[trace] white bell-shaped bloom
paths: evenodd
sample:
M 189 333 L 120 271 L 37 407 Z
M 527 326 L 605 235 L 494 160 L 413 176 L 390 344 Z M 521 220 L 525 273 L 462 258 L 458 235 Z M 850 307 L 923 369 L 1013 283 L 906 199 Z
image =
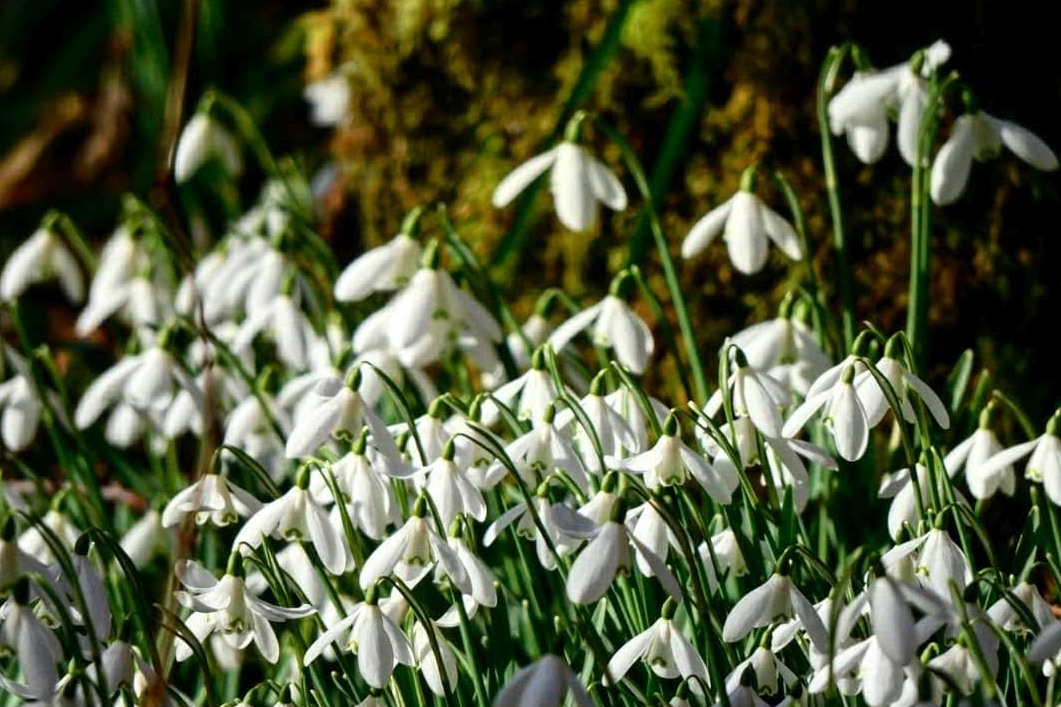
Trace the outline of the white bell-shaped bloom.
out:
M 752 325 L 731 337 L 731 341 L 744 352 L 751 366 L 766 373 L 800 395 L 805 395 L 813 381 L 831 366 L 829 360 L 811 331 L 801 320 L 787 316 L 779 316 L 773 319 Z
M 657 676 L 667 679 L 699 677 L 705 684 L 708 680 L 706 665 L 701 657 L 668 613 L 673 613 L 665 607 L 664 615 L 646 630 L 629 640 L 617 650 L 607 664 L 607 673 L 601 682 L 606 685 L 615 683 L 622 679 L 637 660 L 642 660 Z M 696 681 L 691 681 L 693 691 L 698 693 L 701 689 Z
M 411 643 L 391 617 L 387 615 L 375 601 L 374 591 L 371 597 L 366 597 L 366 601 L 358 603 L 347 616 L 319 636 L 307 649 L 303 661 L 308 666 L 328 647 L 346 635 L 346 639 L 340 645 L 341 649 L 358 654 L 358 671 L 370 686 L 379 689 L 385 687 L 398 663 L 411 666 L 416 662 Z
M 928 102 L 927 78 L 950 58 L 951 49 L 946 42 L 939 40 L 916 55 L 914 59 L 881 71 L 868 70 L 856 72 L 849 82 L 830 99 L 827 109 L 831 131 L 836 135 L 846 134 L 849 145 L 863 163 L 872 164 L 881 158 L 888 145 L 889 118 L 895 118 L 898 123 L 897 143 L 904 160 L 911 166 L 915 165 L 922 114 Z
M 758 431 L 768 438 L 777 438 L 783 436 L 781 411 L 791 403 L 791 394 L 769 375 L 751 366 L 742 352 L 737 347 L 728 347 L 733 365 L 728 380 L 735 415 L 748 417 Z M 723 393 L 721 389 L 715 392 L 704 406 L 704 412 L 709 416 L 717 413 L 723 405 Z
M 194 115 L 185 126 L 178 141 L 174 158 L 173 167 L 175 180 L 179 183 L 189 180 L 207 160 L 218 157 L 230 175 L 237 176 L 242 172 L 242 160 L 238 144 L 229 132 L 207 114 L 199 112 Z
M 366 559 L 359 576 L 360 587 L 367 589 L 380 579 L 393 574 L 412 587 L 419 583 L 437 562 L 446 576 L 465 593 L 470 594 L 472 587 L 466 572 L 457 554 L 436 531 L 430 521 L 422 515 L 423 509 L 417 509 L 404 525 L 388 538 Z
M 862 457 L 868 447 L 869 427 L 866 411 L 858 396 L 854 383 L 855 373 L 855 365 L 848 365 L 841 380 L 832 387 L 809 398 L 794 411 L 783 427 L 782 434 L 787 437 L 795 436 L 818 409 L 823 409 L 823 420 L 827 429 L 832 433 L 837 452 L 847 461 L 856 461 Z
M 208 520 L 220 527 L 236 522 L 241 517 L 251 516 L 261 508 L 261 503 L 249 493 L 228 481 L 225 477 L 215 473 L 207 473 L 173 498 L 162 511 L 161 525 L 166 528 L 174 526 L 181 522 L 186 514 L 195 513 L 197 524 L 203 524 Z
M 269 663 L 276 663 L 280 653 L 279 643 L 270 622 L 306 617 L 314 613 L 315 609 L 309 605 L 287 608 L 266 602 L 247 590 L 242 574 L 242 563 L 238 560 L 230 561 L 230 570 L 219 580 L 195 561 L 182 560 L 177 563 L 176 573 L 186 590 L 176 593 L 179 603 L 195 612 L 187 622 L 188 627 L 201 642 L 216 630 L 230 647 L 243 650 L 253 641 Z M 192 654 L 191 647 L 182 641 L 177 644 L 176 657 L 179 662 Z M 212 620 L 196 619 L 210 616 Z
M 1048 423 L 1044 434 L 1033 440 L 1010 447 L 996 454 L 983 462 L 979 469 L 980 474 L 990 477 L 1030 454 L 1025 470 L 1025 475 L 1029 480 L 1043 483 L 1046 494 L 1054 504 L 1061 505 L 1061 439 L 1058 435 L 1058 431 L 1061 426 L 1061 412 L 1055 412 Z
M 395 290 L 405 286 L 417 271 L 423 254 L 421 246 L 417 240 L 403 231 L 386 243 L 366 251 L 347 266 L 336 281 L 334 290 L 336 299 L 340 301 L 358 301 L 375 292 L 383 292 Z
M 722 638 L 728 642 L 736 642 L 745 637 L 752 629 L 768 626 L 783 618 L 798 617 L 811 640 L 817 649 L 823 652 L 828 650 L 828 634 L 825 626 L 812 604 L 787 575 L 774 573 L 766 582 L 743 596 L 731 610 L 724 623 Z
M 741 576 L 747 573 L 747 566 L 733 530 L 726 528 L 700 544 L 697 550 L 699 556 L 704 565 L 710 591 L 715 593 L 719 588 L 719 573 L 728 576 Z
M 594 603 L 604 596 L 618 573 L 628 574 L 631 570 L 632 560 L 630 547 L 631 543 L 650 566 L 668 594 L 678 602 L 681 598 L 680 585 L 659 556 L 632 534 L 624 524 L 610 519 L 598 528 L 584 535 L 592 538 L 575 560 L 570 569 L 566 584 L 566 592 L 569 599 L 575 603 L 586 604 Z M 571 533 L 570 528 L 563 528 L 565 532 Z
M 719 234 L 723 234 L 733 266 L 741 273 L 752 274 L 759 272 L 767 261 L 768 245 L 771 241 L 791 259 L 799 260 L 804 256 L 802 243 L 792 225 L 770 208 L 753 191 L 742 189 L 732 197 L 709 212 L 694 225 L 683 241 L 681 248 L 681 257 L 689 259 L 704 251 Z
M 412 627 L 412 645 L 414 656 L 422 674 L 429 687 L 435 695 L 442 697 L 455 688 L 459 674 L 456 657 L 452 647 L 442 634 L 437 623 L 433 622 L 431 630 L 426 628 L 417 620 Z M 440 667 L 427 630 L 434 631 L 438 652 L 443 663 Z
M 648 325 L 618 296 L 609 294 L 597 304 L 573 316 L 556 328 L 547 341 L 558 352 L 576 335 L 584 329 L 590 329 L 594 345 L 613 349 L 618 362 L 635 373 L 643 373 L 654 350 L 654 340 Z
M 84 280 L 76 260 L 57 233 L 49 228 L 41 228 L 15 249 L 0 272 L 0 300 L 11 301 L 16 299 L 32 285 L 52 277 L 57 277 L 64 292 L 71 302 L 80 303 L 84 296 Z
M 976 499 L 986 499 L 992 497 L 998 490 L 1010 497 L 1015 493 L 1015 472 L 1012 464 L 986 466 L 986 462 L 1004 450 L 997 437 L 991 429 L 981 426 L 976 429 L 973 434 L 957 445 L 944 459 L 944 465 L 951 476 L 964 469 L 964 474 L 971 493 Z
M 599 160 L 588 153 L 585 148 L 574 142 L 565 140 L 558 146 L 525 162 L 510 173 L 499 183 L 492 195 L 492 204 L 497 208 L 504 208 L 543 173 L 552 168 L 550 186 L 558 218 L 564 226 L 573 231 L 585 232 L 597 221 L 601 202 L 614 211 L 621 211 L 627 207 L 627 196 L 618 178 Z
M 940 149 L 932 166 L 930 189 L 933 202 L 942 205 L 953 203 L 960 197 L 966 185 L 973 160 L 984 161 L 999 155 L 1003 145 L 1028 164 L 1043 171 L 1054 171 L 1059 163 L 1056 155 L 1043 140 L 1025 128 L 1010 121 L 995 117 L 983 111 L 963 114 L 955 121 L 949 138 Z
M 291 541 L 303 541 L 312 543 L 327 570 L 334 575 L 341 575 L 352 561 L 351 553 L 339 529 L 332 525 L 327 512 L 315 502 L 305 485 L 296 484 L 280 498 L 264 505 L 246 521 L 234 541 L 234 548 L 241 549 L 244 544 L 249 548 L 257 548 L 266 536 L 272 536 Z M 308 485 L 307 477 L 302 482 Z

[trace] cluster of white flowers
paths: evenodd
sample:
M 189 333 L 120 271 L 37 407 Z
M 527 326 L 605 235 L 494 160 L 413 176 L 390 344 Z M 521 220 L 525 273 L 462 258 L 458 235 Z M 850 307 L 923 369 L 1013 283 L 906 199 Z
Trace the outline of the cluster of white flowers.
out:
M 676 704 L 758 705 L 856 696 L 872 707 L 909 707 L 994 694 L 1029 675 L 1029 660 L 1051 677 L 1061 663 L 1061 628 L 1033 581 L 1039 563 L 1057 560 L 1037 545 L 1056 509 L 1041 503 L 1009 562 L 998 557 L 979 513 L 964 497 L 959 477 L 978 502 L 1017 491 L 1016 465 L 1026 456 L 1025 477 L 1061 506 L 1061 410 L 1035 440 L 1005 448 L 992 428 L 1001 403 L 983 404 L 976 431 L 943 452 L 954 412 L 914 370 L 905 336 L 863 332 L 837 364 L 789 297 L 777 317 L 736 333 L 722 345 L 719 389 L 699 405 L 661 402 L 640 386 L 658 354 L 652 329 L 622 294 L 635 274 L 623 270 L 600 302 L 554 323 L 543 306 L 520 328 L 500 302 L 479 300 L 492 289 L 467 247 L 450 231 L 422 240 L 429 214 L 416 209 L 391 241 L 366 251 L 326 283 L 308 253 L 298 191 L 277 180 L 181 280 L 163 262 L 164 227 L 141 206 L 130 207 L 96 262 L 76 331 L 85 336 L 104 325 L 127 340 L 120 357 L 70 401 L 45 351 L 28 358 L 5 343 L 0 351 L 0 438 L 10 459 L 31 448 L 41 425 L 85 460 L 60 459 L 69 482 L 42 510 L 37 494 L 5 485 L 0 514 L 0 687 L 30 704 L 76 706 L 131 698 L 139 704 L 189 703 L 178 691 L 164 694 L 169 671 L 203 660 L 238 677 L 245 662 L 261 660 L 282 703 L 334 704 L 317 693 L 334 691 L 361 705 L 424 703 L 421 677 L 435 697 L 470 696 L 497 706 L 620 703 L 661 698 Z M 931 99 L 928 80 L 950 52 L 937 44 L 909 65 L 858 74 L 830 105 L 829 117 L 864 161 L 878 160 L 887 142 L 887 117 L 898 108 L 900 152 L 916 160 L 920 117 Z M 562 143 L 515 170 L 498 185 L 493 202 L 501 207 L 548 169 L 560 223 L 582 232 L 597 222 L 599 203 L 620 211 L 628 199 L 618 178 L 577 141 L 582 115 Z M 691 258 L 721 232 L 737 271 L 753 273 L 764 267 L 770 240 L 794 260 L 807 256 L 796 229 L 756 197 L 751 169 L 739 193 L 697 222 L 681 248 Z M 961 192 L 970 159 L 988 148 L 969 139 L 1000 140 L 1035 165 L 1050 169 L 1044 147 L 1010 123 L 978 113 L 958 120 L 933 169 L 932 195 L 945 202 Z M 0 296 L 18 316 L 17 300 L 53 277 L 80 304 L 83 267 L 49 221 L 11 256 L 0 274 Z M 170 570 L 182 588 L 162 600 L 178 667 L 170 668 L 152 636 L 127 616 L 145 580 L 135 567 Z M 234 140 L 203 111 L 191 119 L 176 155 L 176 178 L 186 180 L 212 155 L 239 169 Z M 845 497 L 870 506 L 873 494 L 892 501 L 887 514 L 867 510 L 867 548 L 833 554 L 828 516 Z M 89 488 L 96 472 L 136 480 L 116 459 L 147 459 L 159 478 L 140 479 L 146 498 L 122 503 Z M 318 124 L 343 123 L 350 100 L 347 79 L 335 77 L 309 90 Z M 91 467 L 91 432 L 104 417 L 103 436 L 112 447 Z M 181 461 L 194 440 L 201 445 L 197 474 L 182 473 Z M 908 466 L 875 483 L 892 453 Z M 120 542 L 93 543 L 107 529 L 125 531 Z M 846 487 L 869 489 L 870 498 L 845 495 Z

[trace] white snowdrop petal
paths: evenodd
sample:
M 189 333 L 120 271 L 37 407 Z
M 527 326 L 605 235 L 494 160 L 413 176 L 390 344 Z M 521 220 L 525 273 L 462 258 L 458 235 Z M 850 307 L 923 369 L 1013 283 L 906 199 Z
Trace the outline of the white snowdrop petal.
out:
M 732 210 L 725 226 L 724 235 L 730 258 L 735 268 L 741 273 L 750 275 L 759 272 L 766 263 L 768 243 L 762 216 L 762 205 L 757 196 L 741 190 L 734 198 Z
M 971 167 L 973 155 L 973 129 L 970 116 L 964 114 L 956 120 L 950 137 L 937 154 L 932 166 L 930 182 L 930 190 L 933 201 L 938 204 L 945 205 L 956 201 L 964 190 Z
M 620 565 L 620 543 L 627 542 L 625 529 L 615 522 L 608 522 L 581 552 L 571 566 L 566 584 L 567 597 L 575 603 L 586 604 L 595 602 L 605 595 L 613 580 Z
M 608 662 L 606 673 L 602 680 L 604 685 L 614 684 L 622 679 L 637 660 L 644 656 L 656 632 L 656 625 L 653 626 L 632 638 L 619 648 Z
M 852 385 L 843 385 L 833 394 L 828 408 L 829 420 L 839 455 L 848 461 L 856 461 L 862 457 L 868 447 L 868 427 L 865 412 Z
M 506 206 L 531 183 L 552 166 L 557 156 L 558 148 L 554 148 L 523 163 L 511 172 L 498 184 L 493 193 L 491 202 L 495 208 L 502 208 Z
M 783 253 L 793 260 L 800 260 L 804 256 L 802 243 L 793 226 L 786 220 L 773 210 L 763 205 L 761 212 L 764 228 L 767 235 Z
M 901 666 L 907 665 L 913 657 L 917 647 L 914 638 L 914 617 L 909 607 L 903 599 L 893 580 L 887 577 L 881 577 L 872 582 L 869 589 L 870 617 L 874 634 L 880 646 L 881 651 L 892 661 Z
M 587 174 L 594 197 L 614 211 L 623 211 L 627 205 L 627 195 L 619 179 L 599 160 L 587 155 Z
M 1044 171 L 1052 171 L 1058 168 L 1058 158 L 1051 148 L 1040 138 L 1025 128 L 1009 121 L 996 119 L 996 125 L 1002 142 L 1016 155 L 1031 166 Z
M 556 161 L 552 168 L 550 185 L 558 218 L 565 227 L 576 232 L 584 232 L 595 222 L 597 214 L 597 202 L 591 191 L 587 163 L 588 157 L 580 147 L 572 143 L 565 142 L 557 147 Z
M 735 197 L 731 198 L 713 209 L 700 219 L 692 228 L 683 240 L 681 248 L 681 256 L 686 259 L 694 257 L 707 248 L 710 244 L 723 230 L 730 215 Z

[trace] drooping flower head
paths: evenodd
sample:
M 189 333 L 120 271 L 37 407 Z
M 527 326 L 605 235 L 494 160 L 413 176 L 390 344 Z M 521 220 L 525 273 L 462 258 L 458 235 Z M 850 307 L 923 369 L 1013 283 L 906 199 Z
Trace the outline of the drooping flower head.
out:
M 508 174 L 497 186 L 492 197 L 492 204 L 497 208 L 505 207 L 541 175 L 551 168 L 550 187 L 558 217 L 563 225 L 573 231 L 585 232 L 597 221 L 601 202 L 616 212 L 627 207 L 627 196 L 618 178 L 599 160 L 578 143 L 578 136 L 585 114 L 578 113 L 568 125 L 564 140 L 557 146 L 527 161 Z

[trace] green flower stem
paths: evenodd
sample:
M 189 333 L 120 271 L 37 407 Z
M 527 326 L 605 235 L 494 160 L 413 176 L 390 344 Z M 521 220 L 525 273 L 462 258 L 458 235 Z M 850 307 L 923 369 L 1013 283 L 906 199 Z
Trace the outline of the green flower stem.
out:
M 856 315 L 853 281 L 844 229 L 838 181 L 828 115 L 828 102 L 834 91 L 839 72 L 845 58 L 851 52 L 851 44 L 831 48 L 821 70 L 817 87 L 817 114 L 821 141 L 822 159 L 833 230 L 833 240 L 836 253 L 842 305 L 842 343 L 845 351 L 849 351 L 854 339 Z
M 708 390 L 704 369 L 697 346 L 696 339 L 679 279 L 659 217 L 652 200 L 652 192 L 642 167 L 635 152 L 624 137 L 599 118 L 595 118 L 595 124 L 618 146 L 626 164 L 632 175 L 645 202 L 645 207 L 662 266 L 667 286 L 683 338 L 695 392 L 695 399 L 702 404 L 708 399 Z M 674 352 L 680 367 L 683 361 Z
M 779 171 L 772 171 L 775 182 L 782 193 L 792 215 L 795 230 L 799 237 L 803 248 L 807 274 L 805 289 L 811 303 L 811 309 L 812 321 L 819 345 L 823 346 L 827 351 L 831 348 L 828 344 L 829 339 L 825 330 L 825 311 L 820 298 L 820 289 L 814 266 L 813 252 L 811 248 L 803 212 L 796 194 L 789 181 Z
M 913 351 L 918 370 L 924 370 L 928 353 L 928 317 L 930 293 L 931 213 L 930 182 L 931 170 L 927 161 L 935 142 L 942 102 L 948 89 L 957 80 L 954 74 L 940 83 L 934 73 L 929 82 L 929 97 L 921 117 L 916 161 L 911 182 L 911 262 L 906 334 Z

